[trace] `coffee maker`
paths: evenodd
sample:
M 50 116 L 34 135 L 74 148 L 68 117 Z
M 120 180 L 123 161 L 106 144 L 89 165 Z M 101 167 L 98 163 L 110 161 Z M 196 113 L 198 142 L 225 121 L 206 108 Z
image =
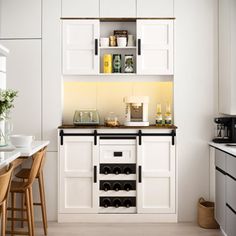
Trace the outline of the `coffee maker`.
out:
M 218 117 L 220 118 L 215 118 L 214 121 L 216 125 L 215 133 L 215 137 L 213 140 L 213 142 L 218 143 L 236 143 L 236 117 Z

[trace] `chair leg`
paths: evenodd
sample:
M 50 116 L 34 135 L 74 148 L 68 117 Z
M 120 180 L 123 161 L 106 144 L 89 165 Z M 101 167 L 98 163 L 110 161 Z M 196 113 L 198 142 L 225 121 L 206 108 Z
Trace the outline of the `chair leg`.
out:
M 24 200 L 25 194 L 22 194 L 21 199 L 21 208 L 24 209 L 25 204 Z M 21 213 L 21 217 L 23 220 L 24 216 L 24 212 L 22 209 Z M 21 221 L 21 228 L 24 228 L 24 221 Z M 26 182 L 24 181 L 26 180 L 22 179 L 23 182 Z
M 34 213 L 33 202 L 33 198 L 32 187 L 30 187 L 29 190 L 29 198 L 30 202 L 29 200 L 30 204 L 31 216 L 31 221 L 32 231 L 32 235 L 34 236 L 35 233 L 33 232 L 35 231 L 34 224 Z
M 43 223 L 44 230 L 44 234 L 47 235 L 47 226 L 48 228 L 47 222 L 46 205 L 45 197 L 44 182 L 43 177 L 43 173 L 40 173 L 38 180 L 39 184 L 39 188 L 40 196 L 41 207 Z
M 15 204 L 15 193 L 12 193 L 11 196 L 11 208 L 12 206 L 11 213 L 11 219 L 12 217 L 11 224 L 11 235 L 13 236 L 14 234 L 15 229 L 14 225 L 15 211 L 14 212 Z
M 1 208 L 2 206 L 2 213 L 1 228 L 1 236 L 5 236 L 6 226 L 6 213 L 7 215 L 6 208 L 6 201 L 3 202 Z
M 27 211 L 28 228 L 29 236 L 33 236 L 32 231 L 32 224 L 31 213 L 31 209 L 30 198 L 29 191 L 30 190 L 26 189 L 25 194 L 26 207 Z

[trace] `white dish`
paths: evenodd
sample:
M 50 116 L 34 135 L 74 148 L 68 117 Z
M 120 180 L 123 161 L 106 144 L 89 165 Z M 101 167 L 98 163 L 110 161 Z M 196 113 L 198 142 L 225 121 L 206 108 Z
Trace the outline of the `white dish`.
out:
M 25 135 L 11 135 L 10 138 L 10 140 L 13 146 L 18 147 L 16 148 L 30 147 L 32 142 L 34 138 L 33 136 Z

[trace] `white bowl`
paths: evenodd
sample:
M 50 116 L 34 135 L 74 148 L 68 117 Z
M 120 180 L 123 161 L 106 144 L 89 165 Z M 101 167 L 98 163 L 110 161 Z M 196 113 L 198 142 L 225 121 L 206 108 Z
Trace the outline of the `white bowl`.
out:
M 11 135 L 10 138 L 10 140 L 13 146 L 14 145 L 16 147 L 28 147 L 30 146 L 32 142 L 34 137 L 33 136 L 23 135 Z

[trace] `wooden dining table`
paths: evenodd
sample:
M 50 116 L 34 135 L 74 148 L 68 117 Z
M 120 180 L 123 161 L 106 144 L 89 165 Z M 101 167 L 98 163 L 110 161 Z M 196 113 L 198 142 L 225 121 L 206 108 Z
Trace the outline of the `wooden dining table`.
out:
M 0 169 L 6 166 L 11 163 L 13 164 L 14 168 L 18 167 L 20 165 L 27 159 L 30 157 L 31 157 L 40 150 L 45 147 L 49 145 L 49 141 L 45 140 L 40 141 L 36 140 L 37 141 L 33 141 L 31 145 L 28 147 L 21 148 L 17 148 L 11 145 L 4 147 L 0 147 Z

